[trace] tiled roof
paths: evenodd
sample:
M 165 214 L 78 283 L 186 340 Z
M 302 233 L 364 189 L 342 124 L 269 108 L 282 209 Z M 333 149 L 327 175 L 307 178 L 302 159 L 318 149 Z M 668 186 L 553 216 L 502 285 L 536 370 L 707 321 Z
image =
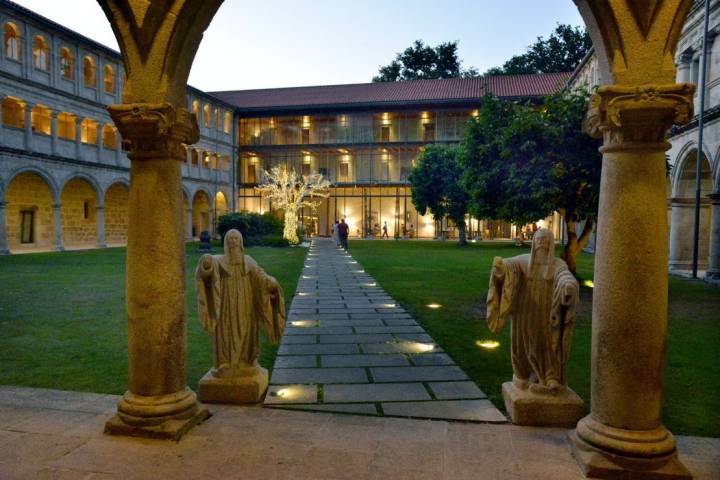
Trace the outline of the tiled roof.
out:
M 562 73 L 516 75 L 393 82 L 284 88 L 211 92 L 211 94 L 240 109 L 255 110 L 341 107 L 368 106 L 378 104 L 411 104 L 457 102 L 479 99 L 488 90 L 500 97 L 532 97 L 550 94 L 562 89 L 572 72 Z

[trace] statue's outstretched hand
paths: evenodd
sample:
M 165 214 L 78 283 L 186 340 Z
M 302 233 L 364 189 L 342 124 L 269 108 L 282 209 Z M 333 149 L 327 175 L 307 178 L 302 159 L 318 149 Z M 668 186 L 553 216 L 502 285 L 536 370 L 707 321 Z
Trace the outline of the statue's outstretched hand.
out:
M 505 263 L 501 257 L 496 256 L 493 261 L 492 272 L 492 276 L 494 280 L 500 281 L 504 280 L 507 269 L 507 267 Z
M 200 259 L 200 261 L 201 269 L 205 271 L 210 270 L 212 266 L 212 256 L 209 254 L 204 254 Z
M 562 305 L 567 306 L 571 305 L 576 298 L 578 293 L 577 289 L 575 284 L 569 283 L 565 283 L 562 288 Z

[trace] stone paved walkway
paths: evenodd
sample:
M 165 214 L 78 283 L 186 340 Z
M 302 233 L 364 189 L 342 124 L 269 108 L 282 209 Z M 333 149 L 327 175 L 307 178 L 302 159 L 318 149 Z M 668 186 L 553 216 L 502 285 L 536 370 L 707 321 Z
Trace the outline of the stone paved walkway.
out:
M 410 315 L 396 303 L 354 259 L 328 239 L 317 239 L 312 242 L 289 314 L 285 332 L 272 373 L 265 405 L 274 407 L 378 415 L 505 423 L 506 418 Z

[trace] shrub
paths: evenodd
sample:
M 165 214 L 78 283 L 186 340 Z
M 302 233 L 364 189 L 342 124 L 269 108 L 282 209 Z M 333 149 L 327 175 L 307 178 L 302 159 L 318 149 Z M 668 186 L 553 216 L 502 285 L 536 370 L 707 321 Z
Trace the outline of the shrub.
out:
M 270 213 L 261 214 L 246 212 L 239 212 L 220 216 L 218 222 L 218 233 L 223 239 L 228 230 L 235 229 L 240 231 L 244 238 L 246 245 L 252 245 L 254 241 L 261 242 L 264 236 L 282 236 L 284 226 L 284 222 Z

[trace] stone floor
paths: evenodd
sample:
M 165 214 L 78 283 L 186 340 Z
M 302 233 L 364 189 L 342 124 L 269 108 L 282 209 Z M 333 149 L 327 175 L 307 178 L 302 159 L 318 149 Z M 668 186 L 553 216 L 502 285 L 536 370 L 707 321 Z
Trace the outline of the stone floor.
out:
M 162 478 L 243 480 L 267 479 L 476 479 L 541 479 L 564 480 L 583 478 L 570 453 L 566 430 L 517 427 L 513 425 L 391 418 L 282 410 L 257 407 L 209 406 L 214 415 L 179 442 L 113 437 L 102 434 L 104 422 L 115 411 L 116 396 L 4 386 L 0 386 L 0 480 L 48 479 L 127 480 Z M 681 458 L 699 480 L 720 479 L 720 439 L 677 437 Z
M 284 408 L 420 418 L 448 419 L 502 423 L 506 422 L 505 416 L 495 408 L 483 393 L 405 310 L 374 281 L 351 256 L 328 239 L 315 239 L 310 246 L 295 296 L 289 311 L 286 329 L 270 379 L 271 385 L 264 405 Z

